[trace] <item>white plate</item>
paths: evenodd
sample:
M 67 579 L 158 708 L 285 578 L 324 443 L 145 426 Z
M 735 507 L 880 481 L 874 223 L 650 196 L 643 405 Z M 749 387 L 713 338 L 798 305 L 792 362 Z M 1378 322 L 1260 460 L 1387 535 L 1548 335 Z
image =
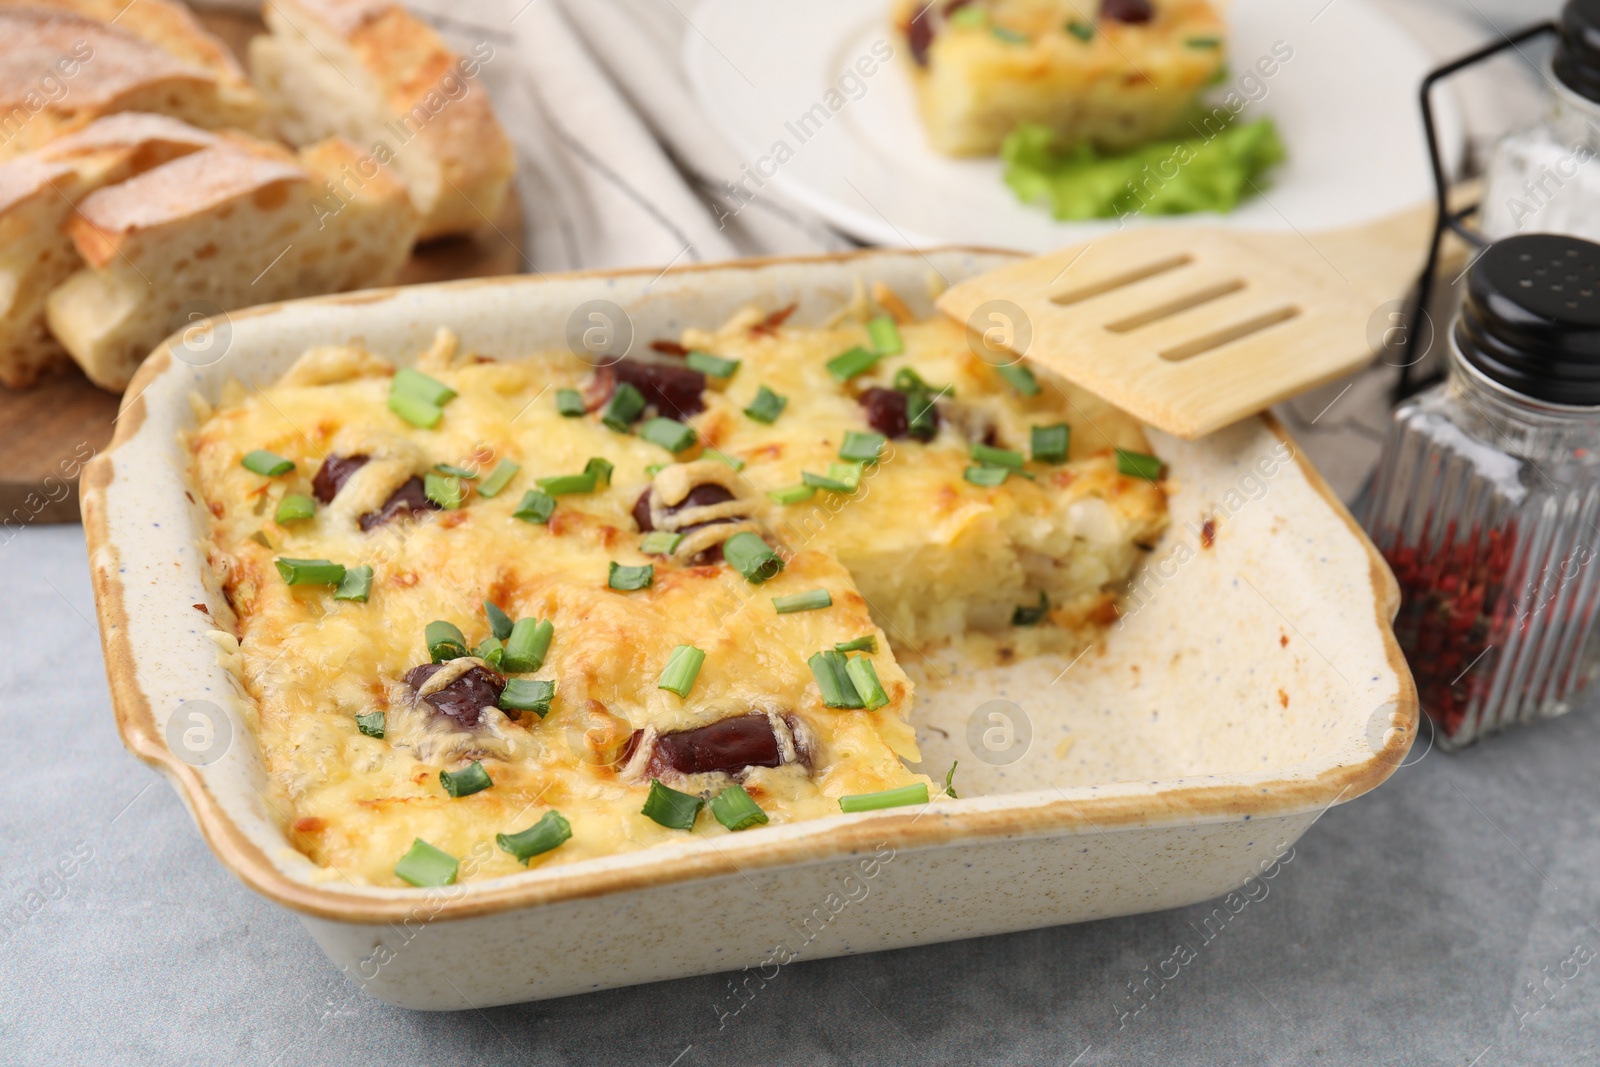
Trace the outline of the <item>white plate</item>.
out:
M 695 12 L 684 58 L 699 104 L 758 177 L 726 175 L 759 197 L 762 182 L 864 241 L 888 245 L 975 244 L 1039 252 L 1091 239 L 1118 226 L 1115 220 L 1056 223 L 1044 207 L 1021 205 L 1001 179 L 1001 164 L 995 159 L 955 160 L 938 154 L 927 144 L 908 78 L 911 59 L 888 23 L 886 0 L 709 0 Z M 1430 199 L 1433 191 L 1416 94 L 1434 59 L 1370 0 L 1239 0 L 1229 11 L 1229 54 L 1232 88 L 1280 41 L 1294 51 L 1291 58 L 1244 96 L 1259 98 L 1244 108 L 1242 119 L 1272 116 L 1288 149 L 1288 161 L 1277 169 L 1266 192 L 1220 220 L 1229 225 L 1259 229 L 1320 230 L 1364 222 Z M 866 87 L 801 141 L 795 125 L 861 56 L 870 56 L 877 41 L 893 49 L 893 58 L 861 82 Z M 1453 174 L 1463 136 L 1459 115 L 1447 93 L 1436 93 L 1441 141 Z M 1204 213 L 1160 222 L 1217 223 L 1219 216 Z M 793 156 L 778 163 L 780 141 Z

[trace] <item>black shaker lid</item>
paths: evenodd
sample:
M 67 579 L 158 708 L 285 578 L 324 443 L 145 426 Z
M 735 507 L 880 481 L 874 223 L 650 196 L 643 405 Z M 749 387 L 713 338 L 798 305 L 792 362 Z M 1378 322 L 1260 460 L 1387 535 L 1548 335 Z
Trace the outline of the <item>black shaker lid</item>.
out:
M 1575 406 L 1600 406 L 1600 245 L 1566 235 L 1532 234 L 1509 237 L 1490 246 L 1470 268 L 1467 295 L 1454 332 L 1462 357 L 1490 379 L 1518 393 L 1547 402 Z
M 1572 91 L 1589 100 L 1600 103 L 1600 0 L 1568 0 L 1563 10 L 1559 26 L 1559 39 L 1553 54 L 1552 63 L 1554 74 Z

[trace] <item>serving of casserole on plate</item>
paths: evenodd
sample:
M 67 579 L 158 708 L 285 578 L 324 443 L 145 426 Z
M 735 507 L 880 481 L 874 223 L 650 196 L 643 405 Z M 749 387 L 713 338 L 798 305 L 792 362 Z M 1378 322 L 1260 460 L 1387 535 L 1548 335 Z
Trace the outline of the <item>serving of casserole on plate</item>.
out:
M 376 996 L 422 1009 L 503 1003 L 786 959 L 855 952 L 1175 906 L 1223 893 L 1259 873 L 1327 807 L 1381 783 L 1411 742 L 1416 702 L 1389 628 L 1396 596 L 1383 564 L 1273 423 L 1254 420 L 1192 444 L 1145 432 L 1112 409 L 1039 373 L 986 365 L 930 307 L 934 287 L 1000 264 L 999 254 L 951 251 L 759 262 L 693 270 L 457 283 L 268 306 L 215 325 L 228 354 L 201 367 L 159 349 L 136 378 L 114 447 L 88 470 L 83 502 L 114 702 L 128 746 L 171 777 L 222 861 L 257 891 L 298 912 L 332 959 Z M 568 348 L 598 306 L 633 339 L 625 358 Z M 197 751 L 180 741 L 195 716 L 219 742 Z M 680 922 L 683 891 L 694 893 L 696 922 Z

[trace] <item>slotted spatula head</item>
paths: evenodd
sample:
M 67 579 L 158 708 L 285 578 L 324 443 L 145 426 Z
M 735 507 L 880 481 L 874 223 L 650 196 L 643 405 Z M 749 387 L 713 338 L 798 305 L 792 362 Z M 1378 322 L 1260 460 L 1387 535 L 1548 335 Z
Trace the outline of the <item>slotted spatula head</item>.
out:
M 1001 347 L 1055 372 L 1162 430 L 1191 440 L 1358 368 L 1372 358 L 1369 324 L 1403 294 L 1425 256 L 1431 215 L 1419 208 L 1356 228 L 1308 234 L 1155 226 L 1128 230 L 993 271 L 953 286 L 937 302 L 941 311 L 967 324 L 987 352 Z

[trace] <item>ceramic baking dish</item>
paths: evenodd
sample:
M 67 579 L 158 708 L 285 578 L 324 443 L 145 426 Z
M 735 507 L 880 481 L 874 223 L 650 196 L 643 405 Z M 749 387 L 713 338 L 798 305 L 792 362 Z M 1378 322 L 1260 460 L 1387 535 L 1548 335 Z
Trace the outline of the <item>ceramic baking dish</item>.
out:
M 112 447 L 88 468 L 81 495 L 114 708 L 125 744 L 171 780 L 221 862 L 254 890 L 297 913 L 331 960 L 376 997 L 416 1009 L 452 1009 L 531 1000 L 700 973 L 748 968 L 747 981 L 765 980 L 782 963 L 1170 908 L 1221 895 L 1265 874 L 1324 809 L 1374 788 L 1399 764 L 1417 729 L 1415 692 L 1389 627 L 1398 601 L 1393 579 L 1353 521 L 1272 420 L 1254 419 L 1194 443 L 1151 435 L 1171 472 L 1173 525 L 1143 571 L 1126 615 L 1101 646 L 1072 663 L 1045 658 L 982 670 L 950 656 L 901 655 L 920 683 L 915 718 L 930 774 L 960 758 L 957 801 L 709 838 L 441 890 L 357 888 L 321 872 L 290 846 L 266 797 L 247 696 L 226 666 L 202 608 L 219 596 L 197 550 L 207 516 L 194 499 L 180 433 L 195 424 L 192 394 L 214 401 L 226 378 L 266 384 L 309 345 L 356 339 L 402 364 L 448 324 L 470 349 L 504 358 L 563 344 L 597 299 L 625 308 L 638 344 L 722 319 L 751 300 L 773 309 L 797 302 L 796 322 L 820 322 L 866 284 L 883 280 L 927 315 L 931 278 L 956 280 L 1004 261 L 1000 253 L 948 250 L 738 263 L 685 270 L 492 279 L 372 292 L 255 308 L 168 342 L 146 362 L 131 386 Z M 197 700 L 222 710 L 204 766 L 181 760 L 166 739 L 175 708 Z

